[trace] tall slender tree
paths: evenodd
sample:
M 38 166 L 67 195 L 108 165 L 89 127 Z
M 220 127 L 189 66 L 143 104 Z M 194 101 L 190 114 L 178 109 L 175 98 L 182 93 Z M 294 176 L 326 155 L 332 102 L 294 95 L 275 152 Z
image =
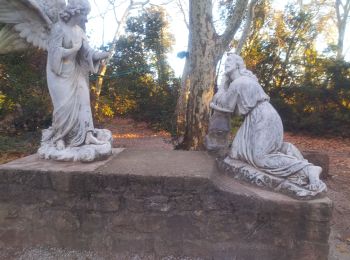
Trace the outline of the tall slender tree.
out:
M 215 28 L 213 18 L 213 5 L 212 0 L 189 0 L 189 32 L 187 65 L 183 73 L 183 81 L 182 94 L 179 99 L 180 105 L 178 103 L 178 122 L 181 127 L 178 130 L 179 134 L 183 134 L 183 139 L 178 147 L 184 149 L 198 150 L 203 148 L 204 138 L 207 132 L 209 116 L 209 103 L 213 95 L 216 70 L 217 65 L 226 50 L 227 51 L 233 38 L 240 27 L 245 14 L 249 5 L 249 0 L 228 0 L 232 7 L 232 11 L 226 20 L 226 28 L 223 34 L 218 34 Z M 183 113 L 182 108 L 186 108 L 186 113 Z
M 338 37 L 337 48 L 337 59 L 339 60 L 343 60 L 344 58 L 344 42 L 347 23 L 349 20 L 350 4 L 350 0 L 336 0 L 335 2 L 335 6 L 337 18 Z

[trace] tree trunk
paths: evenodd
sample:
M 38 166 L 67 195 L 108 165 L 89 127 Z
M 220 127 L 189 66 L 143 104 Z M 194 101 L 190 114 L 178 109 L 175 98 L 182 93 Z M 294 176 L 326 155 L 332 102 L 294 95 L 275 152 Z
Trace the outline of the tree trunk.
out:
M 180 98 L 186 99 L 188 87 L 189 93 L 188 100 L 186 100 L 185 128 L 183 141 L 177 148 L 189 150 L 199 150 L 204 149 L 204 138 L 207 133 L 209 118 L 209 104 L 213 96 L 216 70 L 217 65 L 229 45 L 240 25 L 249 0 L 237 0 L 233 14 L 223 35 L 219 36 L 216 32 L 213 24 L 212 13 L 212 0 L 190 0 L 189 43 L 188 49 L 189 55 L 185 68 L 183 77 L 184 81 L 182 90 L 186 93 L 181 93 Z M 178 101 L 183 103 L 183 100 Z
M 350 0 L 346 0 L 344 4 L 341 0 L 336 0 L 335 5 L 336 12 L 337 18 L 338 38 L 337 47 L 337 60 L 344 60 L 344 41 L 347 23 L 348 21 L 350 9 Z
M 255 14 L 255 7 L 257 3 L 258 0 L 252 0 L 249 5 L 248 9 L 248 13 L 246 18 L 246 22 L 243 30 L 242 35 L 236 48 L 236 54 L 240 55 L 243 47 L 249 35 L 252 21 L 254 20 Z
M 213 87 L 215 79 L 216 66 L 221 55 L 217 51 L 217 36 L 212 23 L 212 4 L 210 0 L 194 0 L 190 2 L 190 25 L 189 44 L 188 71 L 183 72 L 189 75 L 184 75 L 185 81 L 185 86 L 189 86 L 189 94 L 187 102 L 185 132 L 185 136 L 181 148 L 188 149 L 197 150 L 202 148 L 203 140 L 207 130 L 209 113 L 209 103 L 213 95 Z
M 344 49 L 344 39 L 346 26 L 346 22 L 340 22 L 338 26 L 338 35 L 337 52 L 337 60 L 343 60 L 344 58 L 344 53 L 343 55 Z
M 97 80 L 96 80 L 94 89 L 95 89 L 93 100 L 93 107 L 95 116 L 97 116 L 99 115 L 99 111 L 100 97 L 104 80 L 107 70 L 107 62 L 103 62 L 100 66 Z
M 183 137 L 185 132 L 186 124 L 186 113 L 189 94 L 190 84 L 189 78 L 190 74 L 189 60 L 190 59 L 186 58 L 185 64 L 181 81 L 181 88 L 179 91 L 179 96 L 177 101 L 176 112 L 176 127 L 177 125 L 176 133 L 178 137 Z M 182 143 L 183 140 L 177 140 L 181 143 Z
M 203 138 L 207 133 L 209 118 L 209 104 L 212 98 L 214 90 L 215 74 L 217 61 L 213 64 L 213 56 L 208 55 L 205 60 L 200 60 L 196 65 L 195 70 L 192 71 L 190 78 L 190 82 L 191 90 L 187 104 L 186 123 L 185 133 L 183 145 L 183 149 L 199 150 L 203 149 Z

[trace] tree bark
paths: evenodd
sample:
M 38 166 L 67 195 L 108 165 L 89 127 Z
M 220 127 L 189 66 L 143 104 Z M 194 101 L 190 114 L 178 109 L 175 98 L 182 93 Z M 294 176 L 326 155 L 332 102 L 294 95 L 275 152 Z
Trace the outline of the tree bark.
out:
M 189 96 L 190 82 L 189 78 L 190 74 L 189 60 L 190 59 L 186 58 L 185 64 L 181 81 L 181 88 L 179 91 L 179 96 L 177 101 L 176 112 L 176 125 L 177 129 L 176 130 L 177 136 L 182 137 L 184 136 L 184 134 L 186 126 L 186 114 L 188 98 Z M 182 144 L 183 140 L 178 140 L 180 144 L 181 142 Z
M 242 35 L 236 48 L 236 54 L 240 55 L 240 54 L 245 43 L 249 35 L 252 21 L 254 20 L 254 16 L 255 16 L 254 10 L 258 0 L 252 0 L 249 5 L 248 9 L 248 13 L 246 18 L 246 22 L 243 30 Z
M 336 12 L 337 18 L 338 38 L 337 47 L 337 60 L 343 60 L 344 58 L 344 40 L 346 29 L 347 23 L 349 18 L 350 6 L 350 0 L 346 0 L 344 4 L 342 0 L 336 0 L 335 5 Z
M 237 0 L 232 18 L 228 23 L 228 26 L 223 35 L 219 36 L 216 32 L 213 24 L 212 13 L 212 0 L 190 0 L 189 42 L 188 49 L 189 55 L 183 77 L 185 81 L 183 91 L 189 90 L 189 94 L 188 98 L 185 102 L 186 107 L 184 136 L 182 143 L 177 147 L 181 149 L 194 150 L 200 150 L 204 148 L 204 138 L 207 133 L 209 118 L 209 104 L 213 96 L 216 70 L 217 65 L 219 61 L 228 47 L 239 27 L 248 4 L 248 0 Z M 179 96 L 183 98 L 186 97 L 186 93 Z

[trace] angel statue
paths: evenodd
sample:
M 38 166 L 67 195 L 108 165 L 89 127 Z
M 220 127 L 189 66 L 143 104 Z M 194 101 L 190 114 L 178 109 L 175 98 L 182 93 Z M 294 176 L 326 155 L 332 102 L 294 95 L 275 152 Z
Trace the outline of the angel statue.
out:
M 95 129 L 92 118 L 88 80 L 89 72 L 97 73 L 100 62 L 109 56 L 109 52 L 97 52 L 90 47 L 84 31 L 84 27 L 91 7 L 88 0 L 68 0 L 67 5 L 65 0 L 0 0 L 0 23 L 6 24 L 0 32 L 0 53 L 6 53 L 21 50 L 32 45 L 47 50 L 48 54 L 47 63 L 47 82 L 54 109 L 52 127 L 43 131 L 42 143 L 38 152 L 41 158 L 63 161 L 76 161 L 89 162 L 108 157 L 112 152 L 112 136 L 110 131 L 106 130 Z
M 212 150 L 224 148 L 230 128 L 229 120 L 231 114 L 243 115 L 244 121 L 237 133 L 229 150 L 228 156 L 223 160 L 218 159 L 220 168 L 234 175 L 234 177 L 271 190 L 285 193 L 298 198 L 313 198 L 322 194 L 326 191 L 326 185 L 320 179 L 322 168 L 308 162 L 294 145 L 283 141 L 283 127 L 281 118 L 269 101 L 269 97 L 258 82 L 257 78 L 251 71 L 247 70 L 242 57 L 229 52 L 225 65 L 225 74 L 223 84 L 214 97 L 210 105 L 214 112 L 210 119 L 209 132 L 206 138 L 206 145 L 208 150 Z

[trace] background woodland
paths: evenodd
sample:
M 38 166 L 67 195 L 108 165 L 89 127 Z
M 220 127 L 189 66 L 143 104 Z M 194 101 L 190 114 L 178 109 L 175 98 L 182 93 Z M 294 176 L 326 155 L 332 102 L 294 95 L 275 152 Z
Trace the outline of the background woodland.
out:
M 100 48 L 107 50 L 114 49 L 114 54 L 100 74 L 90 76 L 92 104 L 97 125 L 116 117 L 129 117 L 147 122 L 155 128 L 168 131 L 174 136 L 185 136 L 179 147 L 186 149 L 201 149 L 201 138 L 206 131 L 209 114 L 208 105 L 211 98 L 220 81 L 216 75 L 219 69 L 224 52 L 234 48 L 238 49 L 245 60 L 249 69 L 255 73 L 264 89 L 271 96 L 271 102 L 281 115 L 286 131 L 316 135 L 350 137 L 350 63 L 345 60 L 344 37 L 346 26 L 349 20 L 350 0 L 317 1 L 290 1 L 283 11 L 274 10 L 270 1 L 223 0 L 218 2 L 219 7 L 216 24 L 228 28 L 219 36 L 215 23 L 202 24 L 208 22 L 198 20 L 193 12 L 203 12 L 203 17 L 213 11 L 212 0 L 193 1 L 177 0 L 187 22 L 190 34 L 189 41 L 189 49 L 179 53 L 179 57 L 187 59 L 182 79 L 176 77 L 167 59 L 167 55 L 171 50 L 175 40 L 169 29 L 169 15 L 161 5 L 147 5 L 146 1 L 136 16 L 131 13 L 124 16 L 119 25 L 123 28 L 113 42 Z M 46 83 L 46 55 L 44 51 L 30 49 L 26 52 L 0 55 L 0 137 L 1 149 L 18 148 L 13 142 L 31 141 L 38 142 L 41 130 L 51 125 L 52 106 Z M 191 49 L 196 42 L 206 45 L 206 54 L 200 48 L 198 53 Z M 318 47 L 320 34 L 326 45 L 321 51 Z M 201 25 L 210 28 L 205 36 L 201 31 Z M 210 71 L 206 72 L 199 66 L 210 67 Z M 237 15 L 243 19 L 234 20 Z M 198 141 L 189 143 L 189 139 Z M 201 129 L 197 134 L 194 129 Z

